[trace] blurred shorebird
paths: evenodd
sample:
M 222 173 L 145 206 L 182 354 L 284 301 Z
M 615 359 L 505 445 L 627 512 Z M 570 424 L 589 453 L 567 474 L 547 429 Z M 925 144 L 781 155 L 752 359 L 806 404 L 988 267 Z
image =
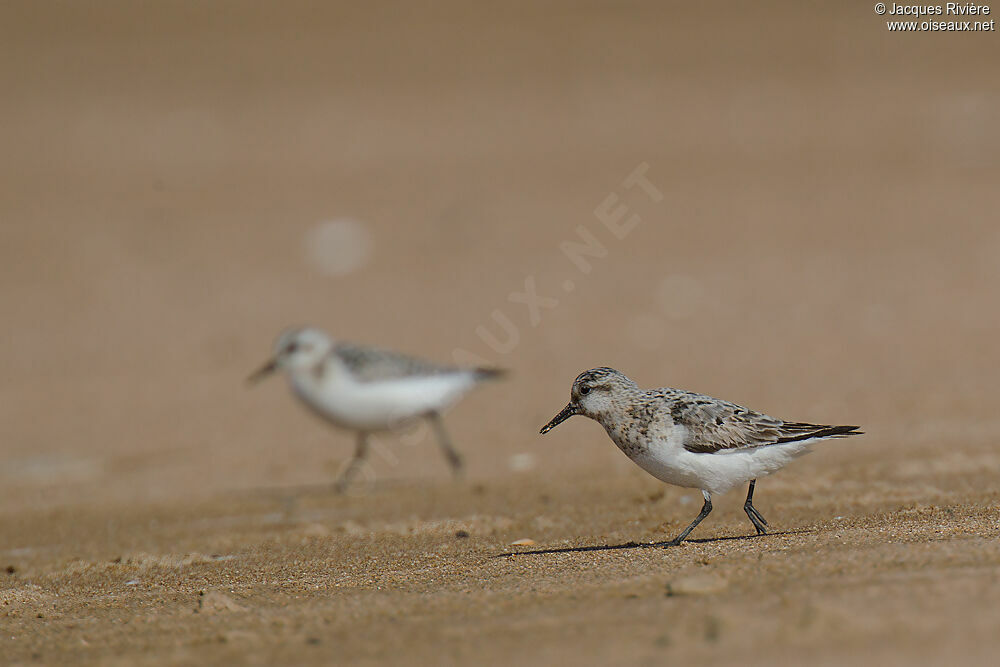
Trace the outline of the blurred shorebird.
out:
M 676 486 L 701 489 L 705 500 L 701 512 L 676 538 L 662 545 L 678 546 L 712 510 L 711 494 L 725 492 L 742 483 L 750 482 L 744 510 L 759 534 L 766 534 L 767 521 L 752 504 L 756 478 L 777 471 L 795 458 L 807 452 L 810 445 L 829 438 L 859 435 L 858 426 L 836 426 L 783 421 L 716 398 L 672 388 L 643 389 L 616 369 L 601 367 L 582 372 L 573 382 L 570 403 L 540 430 L 543 435 L 573 415 L 584 415 L 600 423 L 618 447 L 634 462 L 657 479 Z
M 438 365 L 393 352 L 334 340 L 317 328 L 308 327 L 286 330 L 275 342 L 272 359 L 247 379 L 252 384 L 280 369 L 286 373 L 293 393 L 313 412 L 334 425 L 358 433 L 355 454 L 334 484 L 338 492 L 343 492 L 364 463 L 369 453 L 369 435 L 375 432 L 395 429 L 421 417 L 427 419 L 433 428 L 447 461 L 456 475 L 462 471 L 462 459 L 452 444 L 443 424 L 442 413 L 478 384 L 503 375 L 502 370 L 482 368 L 466 368 Z

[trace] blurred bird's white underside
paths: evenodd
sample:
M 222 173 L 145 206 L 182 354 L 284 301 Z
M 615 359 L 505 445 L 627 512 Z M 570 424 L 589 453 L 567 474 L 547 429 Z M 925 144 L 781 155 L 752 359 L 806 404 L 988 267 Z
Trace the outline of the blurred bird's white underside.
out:
M 435 412 L 440 412 L 449 407 L 475 386 L 477 381 L 473 371 L 459 371 L 428 376 L 417 376 L 367 382 L 357 381 L 347 373 L 336 373 L 319 377 L 309 372 L 289 373 L 289 380 L 294 393 L 317 413 L 336 425 L 357 431 L 377 431 L 397 427 L 411 419 Z

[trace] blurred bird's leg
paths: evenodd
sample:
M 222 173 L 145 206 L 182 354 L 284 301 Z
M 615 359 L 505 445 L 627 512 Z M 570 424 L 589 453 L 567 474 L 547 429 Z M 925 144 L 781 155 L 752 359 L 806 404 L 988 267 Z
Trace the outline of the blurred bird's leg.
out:
M 759 513 L 752 503 L 752 499 L 756 480 L 751 480 L 749 484 L 748 494 L 744 506 L 744 510 L 755 527 L 759 536 L 767 533 L 766 527 L 768 523 L 764 517 Z
M 428 418 L 434 429 L 442 451 L 450 466 L 455 476 L 459 476 L 463 469 L 463 461 L 461 455 L 456 451 L 444 426 L 442 417 L 437 411 L 428 413 Z
M 664 546 L 678 546 L 691 532 L 697 525 L 709 515 L 713 508 L 711 500 L 711 496 L 707 491 L 703 490 L 704 503 L 701 511 L 691 524 L 686 527 L 676 538 L 668 542 L 664 543 Z
M 334 487 L 337 493 L 344 493 L 351 481 L 366 462 L 369 453 L 368 440 L 368 433 L 363 431 L 358 433 L 356 449 L 353 457 L 348 464 L 335 483 Z

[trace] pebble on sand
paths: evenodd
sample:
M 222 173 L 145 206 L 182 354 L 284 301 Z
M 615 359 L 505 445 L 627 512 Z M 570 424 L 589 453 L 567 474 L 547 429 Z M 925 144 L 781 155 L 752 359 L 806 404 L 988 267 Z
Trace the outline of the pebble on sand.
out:
M 236 612 L 243 611 L 246 609 L 235 602 L 233 599 L 218 591 L 209 591 L 199 596 L 199 605 L 198 612 L 206 614 L 213 614 L 223 612 Z

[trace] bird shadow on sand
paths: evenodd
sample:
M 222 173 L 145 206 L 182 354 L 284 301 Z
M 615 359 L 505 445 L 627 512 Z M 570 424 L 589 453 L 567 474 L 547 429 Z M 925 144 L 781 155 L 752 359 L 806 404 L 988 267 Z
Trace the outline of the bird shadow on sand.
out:
M 671 545 L 669 541 L 651 542 L 637 542 L 632 541 L 614 545 L 596 545 L 572 547 L 565 547 L 524 551 L 508 552 L 495 555 L 494 558 L 517 556 L 525 556 L 567 553 L 580 553 L 600 551 L 608 551 L 653 548 L 672 548 L 679 545 Z M 793 530 L 789 531 L 773 532 L 766 535 L 745 535 L 687 539 L 681 544 L 692 543 L 709 543 L 731 541 L 746 541 L 766 538 L 772 536 L 782 536 L 804 534 L 811 532 L 807 530 Z

